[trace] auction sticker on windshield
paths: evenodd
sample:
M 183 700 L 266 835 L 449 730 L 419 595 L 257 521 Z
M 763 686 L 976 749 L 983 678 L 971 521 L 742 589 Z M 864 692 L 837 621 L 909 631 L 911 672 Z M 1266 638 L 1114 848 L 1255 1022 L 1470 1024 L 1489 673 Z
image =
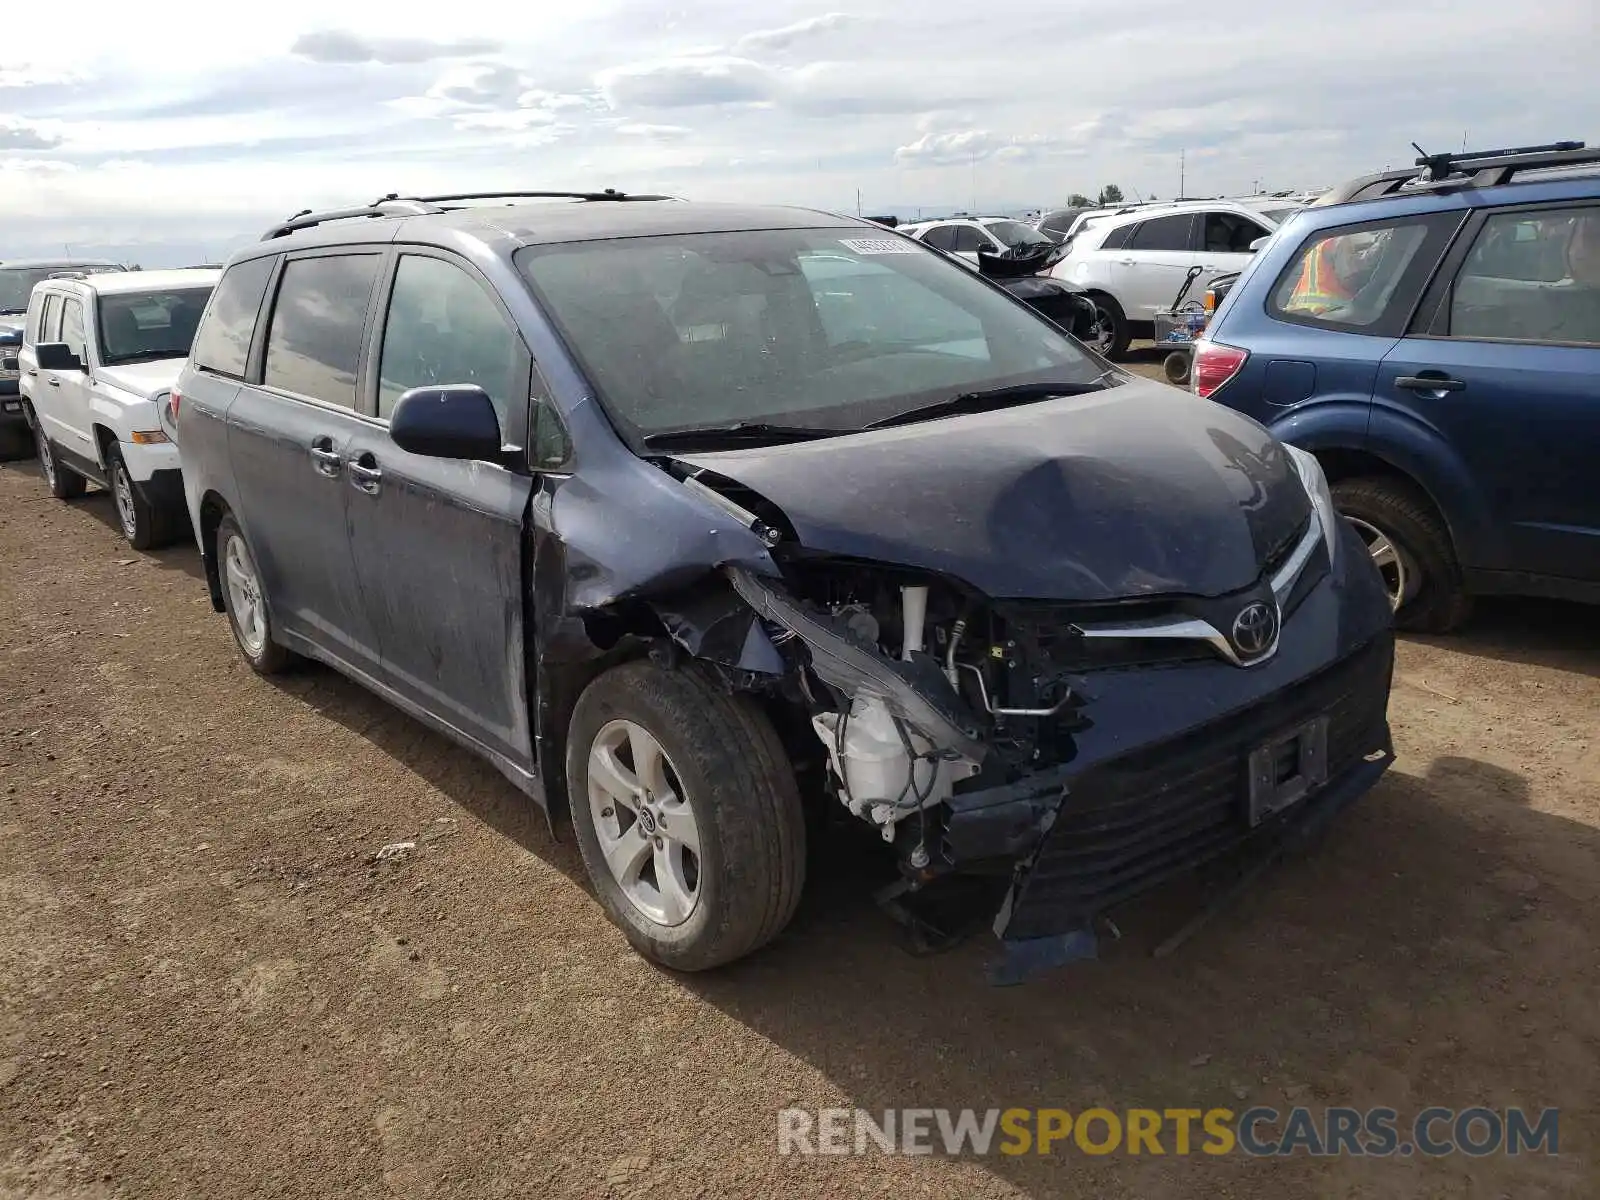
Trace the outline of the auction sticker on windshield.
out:
M 840 239 L 841 245 L 859 255 L 898 254 L 911 254 L 916 252 L 907 240 L 895 238 L 859 238 L 857 239 Z

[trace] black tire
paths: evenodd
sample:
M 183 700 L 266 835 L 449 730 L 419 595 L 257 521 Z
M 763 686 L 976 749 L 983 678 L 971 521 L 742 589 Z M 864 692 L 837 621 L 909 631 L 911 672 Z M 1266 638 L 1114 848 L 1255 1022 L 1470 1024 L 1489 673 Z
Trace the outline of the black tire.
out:
M 150 503 L 139 484 L 133 480 L 118 449 L 113 446 L 106 453 L 106 470 L 114 505 L 123 534 L 133 549 L 143 551 L 156 548 L 171 541 L 173 522 L 171 515 Z M 125 503 L 123 490 L 125 486 L 127 499 Z
M 36 445 L 41 471 L 52 495 L 59 500 L 70 500 L 82 497 L 87 489 L 87 482 L 85 478 L 61 464 L 53 443 L 45 433 L 41 422 L 35 417 L 33 424 Z
M 1395 612 L 1395 627 L 1404 631 L 1438 634 L 1456 630 L 1469 618 L 1472 605 L 1447 526 L 1427 497 L 1409 483 L 1391 478 L 1372 477 L 1343 480 L 1330 488 L 1336 508 L 1354 523 L 1376 529 L 1393 543 L 1418 579 L 1405 588 L 1405 597 Z
M 569 729 L 566 768 L 573 825 L 591 882 L 608 916 L 641 954 L 673 970 L 696 971 L 717 967 L 747 955 L 775 938 L 791 919 L 803 888 L 806 858 L 805 822 L 798 787 L 784 747 L 768 719 L 747 697 L 730 694 L 715 678 L 695 667 L 675 671 L 643 659 L 613 668 L 592 682 L 577 701 Z M 588 793 L 590 750 L 604 729 L 619 718 L 638 724 L 660 744 L 691 810 L 699 833 L 698 892 L 693 909 L 682 923 L 671 927 L 646 916 L 625 893 L 605 861 Z
M 1089 294 L 1097 309 L 1102 336 L 1096 347 L 1106 358 L 1119 362 L 1125 354 L 1131 340 L 1131 330 L 1124 311 L 1115 299 L 1105 293 L 1095 292 Z
M 1183 387 L 1189 384 L 1193 356 L 1191 352 L 1181 351 L 1172 351 L 1163 362 L 1163 370 L 1166 381 L 1174 386 Z
M 217 527 L 213 549 L 221 579 L 224 606 L 235 641 L 245 659 L 257 674 L 269 676 L 281 673 L 292 665 L 295 657 L 275 640 L 275 627 L 260 579 L 253 552 L 233 516 L 227 513 Z M 242 630 L 240 614 L 237 610 L 228 575 L 228 548 L 235 539 L 243 550 L 255 579 L 256 600 L 260 607 L 262 634 L 258 645 Z

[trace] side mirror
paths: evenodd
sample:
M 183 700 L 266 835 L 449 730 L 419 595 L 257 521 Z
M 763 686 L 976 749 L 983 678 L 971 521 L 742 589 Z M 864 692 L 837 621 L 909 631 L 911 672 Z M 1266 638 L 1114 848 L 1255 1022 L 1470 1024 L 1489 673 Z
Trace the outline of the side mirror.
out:
M 1265 235 L 1252 241 L 1249 245 L 1249 251 L 1253 253 L 1257 252 L 1267 245 L 1271 239 L 1271 235 Z
M 64 342 L 36 344 L 37 367 L 42 370 L 71 372 L 76 371 L 80 372 L 86 369 L 82 361 L 74 351 Z
M 496 411 L 487 393 L 478 385 L 456 384 L 413 388 L 399 397 L 390 415 L 390 438 L 397 446 L 409 452 L 429 457 L 494 462 L 502 462 L 502 435 Z

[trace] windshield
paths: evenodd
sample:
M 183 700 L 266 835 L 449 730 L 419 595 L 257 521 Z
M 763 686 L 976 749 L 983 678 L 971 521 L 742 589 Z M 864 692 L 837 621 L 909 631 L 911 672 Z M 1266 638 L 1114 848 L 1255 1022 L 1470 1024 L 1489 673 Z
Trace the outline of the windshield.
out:
M 1061 383 L 1065 389 L 1099 386 L 1105 367 L 1053 326 L 954 261 L 901 237 L 877 237 L 850 227 L 661 236 L 526 247 L 516 261 L 591 380 L 613 421 L 632 437 L 751 421 L 845 432 L 911 409 L 972 391 L 1025 383 Z
M 985 228 L 1005 245 L 1012 248 L 1053 244 L 1050 239 L 1031 227 L 1015 220 L 985 222 Z
M 126 293 L 103 295 L 98 300 L 98 315 L 103 364 L 108 366 L 128 362 L 187 357 L 201 316 L 212 289 L 203 287 L 157 292 Z
M 99 263 L 74 264 L 70 263 L 59 263 L 52 266 L 0 268 L 0 314 L 18 314 L 26 312 L 34 286 L 56 273 L 78 271 L 89 274 L 121 270 L 120 267 Z
M 1298 206 L 1261 209 L 1260 213 L 1275 225 L 1281 225 L 1300 210 Z

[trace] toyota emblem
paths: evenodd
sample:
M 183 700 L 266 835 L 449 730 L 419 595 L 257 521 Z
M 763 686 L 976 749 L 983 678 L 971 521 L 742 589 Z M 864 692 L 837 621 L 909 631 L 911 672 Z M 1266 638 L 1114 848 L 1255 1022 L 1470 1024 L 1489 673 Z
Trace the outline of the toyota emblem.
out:
M 1232 628 L 1232 640 L 1237 650 L 1243 657 L 1254 658 L 1266 652 L 1274 643 L 1278 630 L 1278 617 L 1274 610 L 1264 603 L 1258 601 L 1245 606 L 1235 618 Z

